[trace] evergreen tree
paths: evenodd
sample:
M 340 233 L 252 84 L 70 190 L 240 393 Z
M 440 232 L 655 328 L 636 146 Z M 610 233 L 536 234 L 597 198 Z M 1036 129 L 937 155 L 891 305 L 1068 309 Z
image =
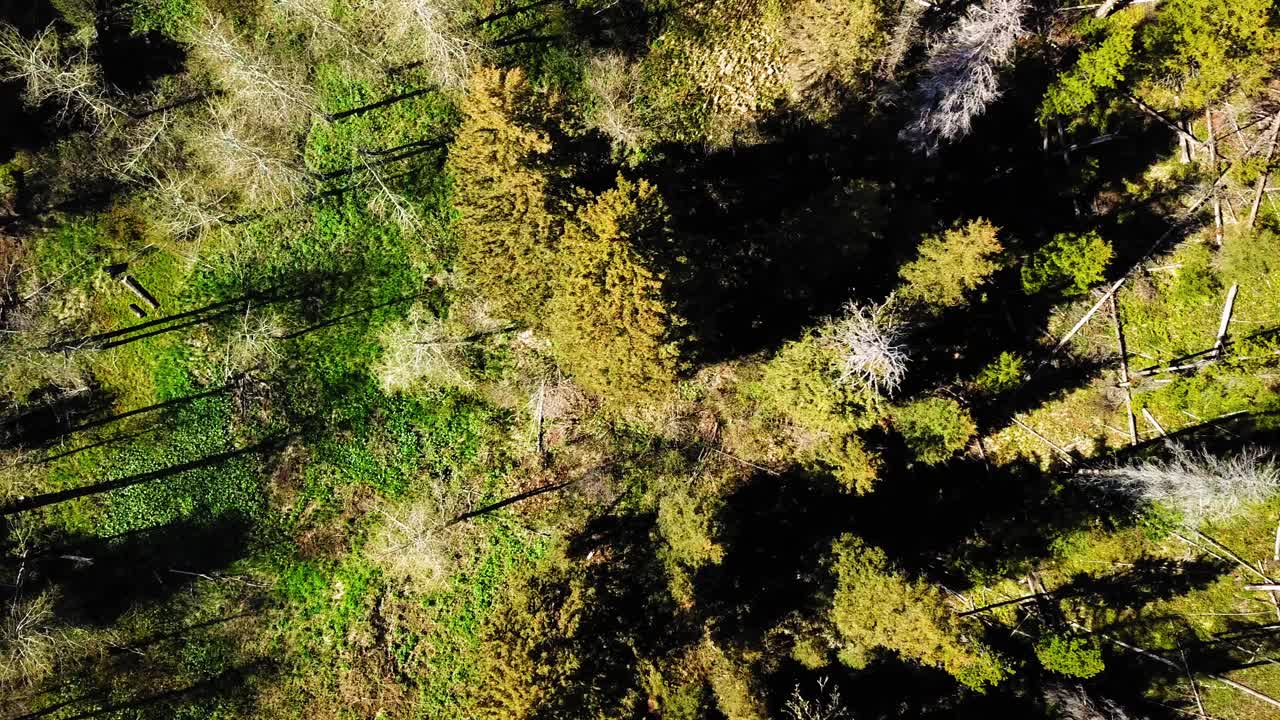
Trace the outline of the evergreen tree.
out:
M 846 534 L 833 544 L 837 585 L 830 614 L 843 643 L 840 660 L 855 668 L 864 666 L 878 647 L 893 650 L 904 658 L 944 669 L 966 685 L 981 690 L 1002 680 L 1010 671 L 998 656 L 966 635 L 936 588 L 918 580 L 909 580 L 893 568 L 883 550 L 867 545 L 854 536 Z
M 583 387 L 619 406 L 643 404 L 669 392 L 683 366 L 681 331 L 686 323 L 666 296 L 667 277 L 653 263 L 656 253 L 672 251 L 666 206 L 654 186 L 644 181 L 634 183 L 619 177 L 617 187 L 602 194 L 584 208 L 566 229 L 557 263 L 559 270 L 547 325 L 557 357 Z
M 495 304 L 498 313 L 533 322 L 550 293 L 550 268 L 558 221 L 548 209 L 548 179 L 536 164 L 551 148 L 546 134 L 534 128 L 527 115 L 534 104 L 533 92 L 521 71 L 486 69 L 476 72 L 462 104 L 464 119 L 451 148 L 448 168 L 454 180 L 458 238 L 457 270 L 480 294 Z
M 907 284 L 903 291 L 903 298 L 917 301 L 929 306 L 943 308 L 959 306 L 965 301 L 966 294 L 983 284 L 1000 266 L 995 259 L 1002 250 L 996 227 L 986 220 L 978 219 L 952 229 L 942 234 L 928 237 L 921 243 L 917 259 L 904 266 L 899 273 Z

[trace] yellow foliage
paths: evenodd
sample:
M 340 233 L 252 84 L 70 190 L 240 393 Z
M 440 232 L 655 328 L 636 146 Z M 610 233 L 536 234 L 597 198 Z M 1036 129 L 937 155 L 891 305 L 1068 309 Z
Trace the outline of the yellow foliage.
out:
M 460 274 L 496 307 L 498 313 L 532 322 L 550 292 L 549 268 L 558 224 L 548 207 L 548 180 L 536 165 L 539 158 L 551 149 L 547 135 L 532 126 L 525 115 L 533 105 L 532 92 L 521 70 L 482 69 L 473 75 L 469 92 L 462 102 L 463 120 L 450 151 L 448 169 L 455 182 L 454 204 L 457 209 L 458 254 L 455 263 Z

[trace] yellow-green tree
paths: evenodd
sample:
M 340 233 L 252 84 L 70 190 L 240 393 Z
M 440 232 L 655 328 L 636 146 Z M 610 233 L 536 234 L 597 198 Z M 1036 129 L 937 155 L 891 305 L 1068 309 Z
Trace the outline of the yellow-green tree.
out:
M 619 178 L 617 187 L 602 194 L 583 209 L 565 230 L 557 263 L 559 272 L 547 323 L 556 356 L 585 389 L 603 396 L 614 407 L 641 404 L 669 393 L 683 366 L 681 333 L 686 323 L 666 296 L 667 277 L 650 262 L 655 253 L 671 250 L 672 236 L 668 224 L 667 207 L 654 186 L 644 181 L 635 183 Z
M 983 284 L 1000 266 L 996 260 L 1002 249 L 998 236 L 998 229 L 987 220 L 978 219 L 942 233 L 925 238 L 919 247 L 917 259 L 903 266 L 899 274 L 907 284 L 901 292 L 904 299 L 913 300 L 935 308 L 957 307 L 965 302 L 966 294 Z
M 864 666 L 878 647 L 895 651 L 904 658 L 943 669 L 968 686 L 981 690 L 1002 680 L 1011 671 L 998 656 L 966 634 L 936 588 L 921 581 L 908 579 L 893 567 L 882 550 L 867 545 L 853 535 L 844 535 L 834 543 L 837 586 L 830 615 L 842 642 L 840 659 L 854 668 Z
M 467 282 L 493 303 L 498 313 L 532 322 L 550 293 L 550 267 L 559 223 L 555 213 L 549 211 L 548 178 L 537 165 L 550 148 L 550 139 L 530 122 L 527 115 L 535 105 L 532 90 L 520 70 L 481 69 L 475 73 L 461 107 L 464 117 L 450 151 L 448 168 L 455 184 L 454 201 L 458 214 L 456 226 L 458 239 L 457 269 Z

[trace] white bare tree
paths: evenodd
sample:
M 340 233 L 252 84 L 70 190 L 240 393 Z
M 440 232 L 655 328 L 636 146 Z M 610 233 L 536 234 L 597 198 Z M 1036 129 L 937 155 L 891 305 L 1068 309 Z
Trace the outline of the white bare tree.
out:
M 851 720 L 852 716 L 844 705 L 838 688 L 830 683 L 829 678 L 823 677 L 817 681 L 817 691 L 812 697 L 802 692 L 800 686 L 796 685 L 783 710 L 789 720 Z
M 987 0 L 974 6 L 933 45 L 925 65 L 925 75 L 915 93 L 918 117 L 902 131 L 901 137 L 919 151 L 932 154 L 942 142 L 954 141 L 967 135 L 975 118 L 1000 96 L 998 70 L 1012 59 L 1017 40 L 1026 33 L 1023 23 L 1027 0 Z
M 890 300 L 879 305 L 865 305 L 854 302 L 846 304 L 843 315 L 829 322 L 823 329 L 821 336 L 824 343 L 834 351 L 840 361 L 840 383 L 858 382 L 879 393 L 890 395 L 897 390 L 906 374 L 908 359 L 904 338 L 905 325 L 895 314 Z
M 610 52 L 591 58 L 585 72 L 585 84 L 593 102 L 587 120 L 597 129 L 612 140 L 613 148 L 617 150 L 639 146 L 646 135 L 646 129 L 640 119 L 634 104 L 640 85 L 639 66 L 618 53 Z
M 71 116 L 79 116 L 99 129 L 126 118 L 127 114 L 110 100 L 111 92 L 103 79 L 101 68 L 90 59 L 88 45 L 64 42 L 52 25 L 28 39 L 11 26 L 0 24 L 0 80 L 25 82 L 24 101 L 32 107 L 55 102 L 59 107 L 58 119 L 63 120 Z
M 485 50 L 472 33 L 470 26 L 472 18 L 469 3 L 464 0 L 374 0 L 368 3 L 370 7 L 369 20 L 374 27 L 381 27 L 385 40 L 384 47 L 389 55 L 406 53 L 405 59 L 422 62 L 440 86 L 453 90 L 464 90 L 473 69 L 478 65 Z
M 1192 450 L 1180 445 L 1174 445 L 1169 458 L 1142 460 L 1080 476 L 1092 485 L 1127 496 L 1138 502 L 1159 503 L 1176 509 L 1192 524 L 1231 517 L 1246 505 L 1267 499 L 1280 489 L 1280 466 L 1274 453 L 1258 447 L 1247 447 L 1229 456 L 1217 456 L 1205 450 Z
M 423 66 L 440 86 L 453 90 L 463 90 L 471 72 L 480 62 L 485 48 L 475 34 L 473 25 L 475 4 L 467 0 L 349 0 L 343 4 L 341 13 L 335 12 L 336 5 L 326 0 L 277 0 L 277 7 L 287 16 L 301 23 L 311 34 L 313 43 L 327 52 L 347 55 L 353 73 L 383 72 L 395 66 L 413 64 Z
M 300 112 L 321 116 L 316 97 L 303 68 L 295 64 L 286 63 L 247 43 L 215 16 L 210 15 L 208 21 L 194 33 L 193 52 L 203 66 L 211 73 L 240 113 L 255 115 L 278 124 L 291 123 Z
M 467 340 L 421 306 L 415 305 L 405 320 L 387 324 L 380 336 L 382 353 L 374 372 L 386 392 L 405 391 L 417 385 L 432 387 L 466 387 L 470 385 L 462 356 Z
M 252 206 L 280 205 L 294 200 L 304 183 L 303 161 L 296 143 L 282 142 L 290 139 L 291 135 L 269 125 L 254 121 L 254 117 L 238 112 L 238 105 L 215 101 L 210 106 L 207 122 L 198 125 L 190 143 L 197 162 L 209 171 L 218 186 L 236 188 L 240 196 Z

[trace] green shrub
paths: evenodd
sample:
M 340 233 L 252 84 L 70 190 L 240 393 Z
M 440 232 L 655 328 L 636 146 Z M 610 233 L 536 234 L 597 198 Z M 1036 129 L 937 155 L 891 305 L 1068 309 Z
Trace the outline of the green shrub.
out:
M 1182 102 L 1196 108 L 1213 101 L 1228 90 L 1254 92 L 1266 74 L 1266 69 L 1280 47 L 1280 39 L 1275 30 L 1273 0 L 1171 0 L 1161 4 L 1152 23 L 1144 29 L 1143 38 L 1150 75 L 1160 86 L 1169 87 L 1171 80 L 1177 83 Z
M 1014 390 L 1024 382 L 1025 368 L 1025 361 L 1019 354 L 1003 351 L 995 360 L 983 367 L 972 383 L 978 391 L 987 395 L 996 395 Z
M 879 454 L 867 449 L 860 437 L 852 433 L 828 439 L 816 449 L 812 463 L 814 470 L 831 474 L 839 483 L 849 491 L 859 494 L 870 492 L 877 478 L 882 463 Z
M 1045 92 L 1040 109 L 1041 123 L 1047 123 L 1056 116 L 1075 117 L 1096 105 L 1105 92 L 1114 88 L 1125 79 L 1133 60 L 1137 21 L 1143 17 L 1141 13 L 1122 10 L 1105 19 L 1088 18 L 1077 27 L 1077 32 L 1083 36 L 1087 47 L 1082 50 L 1074 66 L 1059 75 Z
M 1101 280 L 1112 257 L 1112 247 L 1094 231 L 1082 234 L 1059 234 L 1050 242 L 1036 251 L 1022 268 L 1022 281 L 1024 289 L 1029 293 L 1037 293 L 1048 290 L 1060 292 L 1066 295 L 1080 295 Z
M 199 23 L 203 9 L 199 0 L 130 0 L 127 6 L 134 33 L 143 34 L 157 32 L 176 40 L 182 41 L 188 38 L 192 29 Z
M 1086 678 L 1092 677 L 1102 672 L 1105 668 L 1101 650 L 1097 643 L 1083 637 L 1051 634 L 1039 639 L 1035 646 L 1035 654 L 1044 668 L 1056 673 L 1073 677 Z
M 664 496 L 659 502 L 657 524 L 659 534 L 665 542 L 671 559 L 690 568 L 696 568 L 706 564 L 718 564 L 723 556 L 723 547 L 717 542 L 718 526 L 716 519 L 720 503 L 701 502 L 686 491 L 678 490 Z
M 881 402 L 878 396 L 858 384 L 842 382 L 839 359 L 828 343 L 824 342 L 819 330 L 814 329 L 799 340 L 788 342 L 765 366 L 761 380 L 754 390 L 767 410 L 811 431 L 839 436 L 871 426 L 879 415 Z
M 919 461 L 926 464 L 937 464 L 948 459 L 964 446 L 976 431 L 976 427 L 968 412 L 954 400 L 947 398 L 926 398 L 894 409 L 891 414 L 894 426 L 902 435 L 908 447 Z
M 900 275 L 907 285 L 901 291 L 904 298 L 939 308 L 955 307 L 964 303 L 967 293 L 982 285 L 999 267 L 996 259 L 1003 249 L 998 239 L 998 230 L 989 221 L 978 219 L 938 235 L 926 237 L 918 248 L 918 258 L 902 267 Z

